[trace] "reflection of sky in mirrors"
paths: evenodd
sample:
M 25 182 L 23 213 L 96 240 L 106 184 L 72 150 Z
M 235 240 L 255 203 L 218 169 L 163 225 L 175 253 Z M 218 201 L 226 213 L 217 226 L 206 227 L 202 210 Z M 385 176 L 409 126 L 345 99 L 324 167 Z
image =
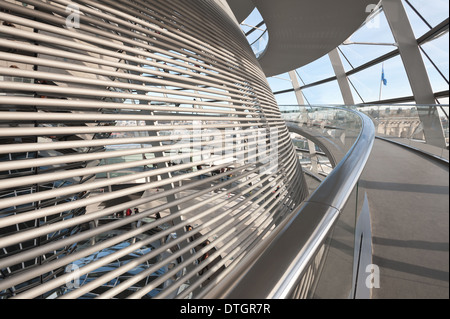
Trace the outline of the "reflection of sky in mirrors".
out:
M 412 96 L 412 94 L 407 75 L 399 55 L 384 62 L 385 75 L 388 81 L 387 86 L 381 85 L 382 63 L 378 64 L 350 76 L 351 86 L 355 103 L 365 103 L 388 99 Z M 344 68 L 347 72 L 372 60 L 396 49 L 394 45 L 395 41 L 383 11 L 373 17 L 374 18 L 359 29 L 346 41 L 360 44 L 344 44 L 339 47 Z M 447 82 L 449 78 L 449 32 L 422 45 L 423 49 L 441 71 L 442 75 L 438 72 L 426 56 L 422 53 L 423 58 L 434 93 L 449 90 Z M 449 0 L 410 0 L 409 1 L 426 21 L 426 23 L 418 16 L 406 1 L 402 0 L 416 38 L 420 37 L 430 30 L 430 26 L 435 27 L 449 17 Z M 307 104 L 344 104 L 337 81 L 333 81 L 301 90 Z M 300 77 L 299 82 L 301 86 L 335 76 L 329 57 L 326 55 L 313 62 L 297 69 L 297 73 Z M 268 78 L 269 84 L 274 92 L 292 89 L 292 84 L 287 73 Z M 275 95 L 279 105 L 298 104 L 294 92 Z M 263 19 L 256 9 L 243 23 L 256 26 Z M 439 99 L 440 103 L 449 104 L 448 98 Z M 242 26 L 244 32 L 248 32 L 250 27 Z M 263 32 L 258 30 L 253 37 L 257 37 Z M 370 45 L 366 43 L 376 43 L 379 45 Z M 265 29 L 265 24 L 261 28 Z

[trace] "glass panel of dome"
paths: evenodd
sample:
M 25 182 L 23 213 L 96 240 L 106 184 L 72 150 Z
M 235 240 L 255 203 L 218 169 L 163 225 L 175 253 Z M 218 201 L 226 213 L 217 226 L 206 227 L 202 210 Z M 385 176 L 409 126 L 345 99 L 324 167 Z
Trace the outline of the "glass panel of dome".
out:
M 439 73 L 425 55 L 426 54 L 422 53 L 423 59 L 425 63 L 434 92 L 444 91 L 449 89 L 449 86 L 447 82 L 449 79 L 449 34 L 447 33 L 442 36 L 426 43 L 421 46 L 428 56 L 438 68 L 442 74 L 441 76 Z
M 250 33 L 247 37 L 248 42 L 251 44 L 255 43 L 255 41 L 259 40 L 263 34 L 264 34 L 266 29 L 267 29 L 265 24 L 263 24 L 263 25 L 257 28 L 254 32 Z
M 323 84 L 307 88 L 302 90 L 303 94 L 311 105 L 342 105 L 344 104 L 341 92 L 337 81 L 332 81 Z
M 415 7 L 414 6 L 414 10 L 407 2 L 403 2 L 403 4 L 412 28 L 416 38 L 418 38 L 430 30 L 430 28 L 424 20 L 414 11 Z
M 394 45 L 395 41 L 383 11 L 380 11 L 373 19 L 367 22 L 339 47 L 344 55 L 349 61 L 353 67 L 358 67 L 378 57 L 388 53 L 396 49 Z M 350 70 L 348 64 L 344 63 L 344 67 L 346 71 Z
M 449 17 L 449 0 L 408 0 L 409 2 L 427 22 L 432 27 L 436 26 L 447 18 Z M 412 19 L 409 9 L 410 6 L 404 0 L 404 5 L 408 12 L 408 16 Z M 412 20 L 411 22 L 413 25 L 414 30 L 415 25 Z M 419 37 L 420 35 L 415 34 Z
M 439 73 L 429 60 L 422 54 L 423 56 L 424 61 L 433 91 L 434 92 L 439 92 L 449 90 L 449 85 Z
M 395 98 L 405 97 L 413 95 L 410 86 L 409 81 L 400 56 L 397 56 L 384 62 L 385 77 L 387 81 L 386 85 L 382 85 L 382 73 L 383 63 L 380 63 L 350 76 L 350 79 L 355 87 L 366 103 Z
M 294 92 L 287 92 L 289 93 L 277 94 L 275 96 L 276 100 L 278 105 L 298 105 L 298 103 Z
M 262 21 L 263 21 L 263 19 L 258 9 L 256 7 L 252 12 L 242 23 L 242 25 L 253 25 L 253 26 Z
M 356 90 L 352 84 L 351 82 L 350 85 L 350 86 L 352 94 L 354 101 L 355 104 L 361 104 L 366 102 L 364 101 L 363 101 L 361 96 L 360 95 Z
M 354 44 L 352 45 L 341 45 L 340 48 L 350 62 L 354 68 L 358 67 L 379 57 L 395 50 L 395 46 L 381 45 L 368 45 Z M 350 71 L 352 69 L 348 63 L 344 63 L 344 67 L 346 72 Z
M 263 33 L 267 28 L 265 24 L 258 26 L 263 20 L 263 19 L 260 13 L 256 8 L 241 24 L 241 28 L 244 32 L 245 34 L 250 33 L 247 35 L 247 39 L 249 43 L 252 43 L 258 39 Z
M 317 60 L 308 64 L 308 65 L 302 67 L 297 70 L 303 81 L 307 84 L 313 83 L 318 81 L 324 79 L 335 76 L 335 74 L 330 60 L 327 54 Z
M 377 14 L 371 19 L 371 20 L 367 22 L 352 35 L 347 41 L 354 42 L 360 42 L 383 43 L 395 43 L 395 41 L 388 23 L 384 13 L 382 10 Z
M 444 98 L 438 98 L 437 101 L 439 104 L 449 104 L 450 102 L 449 97 L 442 97 Z M 448 107 L 447 110 L 448 112 Z
M 287 73 L 286 73 L 284 74 L 283 74 L 268 78 L 267 79 L 271 88 L 273 92 L 284 91 L 282 90 L 292 89 L 292 83 Z
M 353 69 L 354 67 L 349 60 L 346 55 L 341 49 L 341 47 L 338 47 L 338 51 L 343 65 L 344 67 L 345 72 L 347 72 Z

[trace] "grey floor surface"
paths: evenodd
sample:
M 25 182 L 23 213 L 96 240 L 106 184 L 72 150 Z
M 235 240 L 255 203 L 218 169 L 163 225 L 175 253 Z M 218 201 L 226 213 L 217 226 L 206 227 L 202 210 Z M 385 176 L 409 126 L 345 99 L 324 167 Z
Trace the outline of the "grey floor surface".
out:
M 449 298 L 449 167 L 418 153 L 381 140 L 377 139 L 365 171 L 363 180 L 368 196 L 372 222 L 373 248 L 373 261 L 380 269 L 380 287 L 373 290 L 373 299 L 432 299 Z

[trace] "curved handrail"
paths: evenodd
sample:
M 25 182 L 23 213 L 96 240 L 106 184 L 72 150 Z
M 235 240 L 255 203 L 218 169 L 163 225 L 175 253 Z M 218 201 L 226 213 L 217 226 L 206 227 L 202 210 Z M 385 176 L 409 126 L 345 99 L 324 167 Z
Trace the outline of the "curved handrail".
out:
M 269 244 L 262 243 L 259 248 L 260 256 L 253 255 L 253 259 L 248 258 L 246 262 L 248 268 L 241 267 L 242 274 L 235 274 L 234 278 L 228 280 L 229 286 L 221 285 L 212 290 L 207 296 L 213 298 L 228 298 L 232 299 L 249 298 L 279 299 L 290 298 L 303 276 L 308 267 L 320 249 L 322 244 L 329 234 L 333 227 L 361 175 L 372 149 L 375 137 L 375 127 L 370 118 L 362 113 L 346 110 L 358 115 L 361 120 L 361 131 L 356 141 L 343 159 L 332 172 L 308 199 L 298 207 L 297 211 L 284 227 Z M 234 284 L 229 280 L 235 280 Z

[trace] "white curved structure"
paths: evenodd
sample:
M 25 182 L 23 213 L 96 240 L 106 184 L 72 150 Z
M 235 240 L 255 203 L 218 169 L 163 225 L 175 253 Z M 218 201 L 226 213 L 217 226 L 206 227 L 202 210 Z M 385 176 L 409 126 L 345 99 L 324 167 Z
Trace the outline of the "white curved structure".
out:
M 230 5 L 237 16 L 241 17 L 248 13 L 252 2 L 259 11 L 269 31 L 270 40 L 264 54 L 260 57 L 259 61 L 267 77 L 287 72 L 307 64 L 327 54 L 342 43 L 363 24 L 379 1 L 369 0 L 362 0 L 358 1 L 350 0 L 335 1 L 297 0 L 247 0 L 239 1 L 230 1 Z

